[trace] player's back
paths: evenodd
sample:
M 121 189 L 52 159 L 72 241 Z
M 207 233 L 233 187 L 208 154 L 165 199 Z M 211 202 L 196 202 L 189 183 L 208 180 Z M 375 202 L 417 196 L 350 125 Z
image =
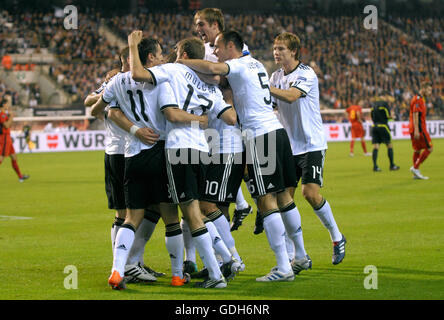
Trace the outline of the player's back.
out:
M 178 107 L 186 112 L 200 116 L 208 112 L 213 112 L 217 114 L 228 106 L 223 100 L 222 94 L 218 87 L 204 82 L 197 75 L 193 70 L 182 64 L 169 63 L 154 67 L 149 69 L 153 77 L 155 85 L 159 85 L 164 82 L 169 82 L 176 98 Z M 204 152 L 208 152 L 208 145 L 206 141 L 204 132 L 197 123 L 191 125 L 187 123 L 175 123 L 167 122 L 167 129 L 168 135 L 166 148 L 187 148 L 196 149 Z
M 261 135 L 281 128 L 283 128 L 273 111 L 272 104 L 272 100 L 269 88 L 268 74 L 263 64 L 253 58 L 249 54 L 239 58 L 226 61 L 229 67 L 229 71 L 227 78 L 233 91 L 233 97 L 236 110 L 241 124 L 242 130 L 251 130 L 255 136 Z
M 348 114 L 349 120 L 351 123 L 355 123 L 359 122 L 358 113 L 362 113 L 362 108 L 358 105 L 350 105 L 346 110 L 346 111 Z
M 390 109 L 387 102 L 382 100 L 377 100 L 372 103 L 371 111 L 371 115 L 373 123 L 376 124 L 383 124 L 387 125 L 389 120 L 391 119 L 390 113 Z

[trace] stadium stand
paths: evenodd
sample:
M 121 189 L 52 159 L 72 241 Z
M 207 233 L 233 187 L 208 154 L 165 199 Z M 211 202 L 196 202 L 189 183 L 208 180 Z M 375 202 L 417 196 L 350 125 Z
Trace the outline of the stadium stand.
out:
M 362 23 L 362 16 L 345 16 L 321 15 L 311 12 L 305 15 L 297 14 L 225 13 L 226 28 L 240 31 L 254 56 L 265 62 L 271 72 L 275 69 L 272 57 L 272 39 L 280 32 L 287 31 L 299 34 L 303 47 L 300 59 L 318 72 L 322 106 L 328 109 L 343 109 L 362 100 L 366 109 L 372 97 L 388 92 L 396 111 L 396 120 L 407 120 L 409 101 L 422 79 L 430 79 L 434 85 L 433 98 L 429 103 L 429 117 L 443 118 L 444 114 L 444 82 L 442 78 L 444 67 L 442 46 L 444 19 L 429 17 L 416 18 L 398 17 L 389 17 L 384 21 L 380 20 L 377 32 L 366 30 Z M 27 52 L 42 53 L 53 58 L 50 63 L 40 62 L 36 68 L 31 64 L 21 70 L 35 70 L 42 74 L 47 74 L 50 81 L 68 97 L 69 106 L 81 105 L 87 94 L 98 87 L 107 72 L 115 66 L 120 45 L 100 30 L 106 26 L 123 44 L 132 29 L 143 28 L 145 36 L 157 37 L 166 51 L 170 51 L 178 39 L 194 35 L 193 20 L 193 9 L 183 11 L 171 10 L 167 13 L 144 10 L 134 14 L 126 13 L 108 16 L 89 7 L 87 12 L 79 11 L 78 30 L 66 30 L 63 25 L 63 17 L 56 17 L 53 9 L 35 9 L 18 13 L 3 11 L 0 15 L 0 56 L 3 70 L 14 70 L 16 62 L 9 60 L 8 56 Z M 20 92 L 13 91 L 13 98 L 16 105 L 34 108 L 45 104 L 45 90 L 35 83 L 31 85 L 21 84 Z M 325 122 L 343 121 L 346 117 L 325 116 Z M 17 99 L 23 92 L 27 93 L 24 99 Z M 193 3 L 193 7 L 200 7 L 201 3 Z

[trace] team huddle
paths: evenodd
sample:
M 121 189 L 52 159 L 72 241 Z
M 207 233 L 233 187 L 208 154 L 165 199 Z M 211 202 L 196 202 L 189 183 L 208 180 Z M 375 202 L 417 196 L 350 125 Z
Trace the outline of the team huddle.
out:
M 256 232 L 265 231 L 268 242 L 276 258 L 276 264 L 269 273 L 255 280 L 261 282 L 292 281 L 297 274 L 312 267 L 312 262 L 304 247 L 300 213 L 293 200 L 296 187 L 301 180 L 301 192 L 330 234 L 333 245 L 332 264 L 338 264 L 344 259 L 346 240 L 336 224 L 329 202 L 320 195 L 327 144 L 320 113 L 318 79 L 313 69 L 299 61 L 300 39 L 292 33 L 283 33 L 274 38 L 273 49 L 274 61 L 281 67 L 269 77 L 263 64 L 252 57 L 240 34 L 234 31 L 225 31 L 223 16 L 219 9 L 209 8 L 197 12 L 194 18 L 196 30 L 201 38 L 186 38 L 177 43 L 174 54 L 165 59 L 158 40 L 143 38 L 142 31 L 133 31 L 128 37 L 128 47 L 121 52 L 121 68 L 118 73 L 111 73 L 101 87 L 87 97 L 85 104 L 91 106 L 91 114 L 104 119 L 108 137 L 105 153 L 105 182 L 109 208 L 117 211 L 111 231 L 113 250 L 113 264 L 108 282 L 113 289 L 124 289 L 130 281 L 154 281 L 165 274 L 153 270 L 143 263 L 144 248 L 161 217 L 165 225 L 165 241 L 171 264 L 173 286 L 183 286 L 193 278 L 203 279 L 194 286 L 204 288 L 222 288 L 239 273 L 246 269 L 231 232 L 238 229 L 245 217 L 251 210 L 242 195 L 241 182 L 245 181 L 257 207 Z M 230 227 L 229 204 L 235 202 L 237 210 Z M 205 267 L 198 272 L 196 261 L 196 250 Z M 178 207 L 184 217 L 179 218 Z

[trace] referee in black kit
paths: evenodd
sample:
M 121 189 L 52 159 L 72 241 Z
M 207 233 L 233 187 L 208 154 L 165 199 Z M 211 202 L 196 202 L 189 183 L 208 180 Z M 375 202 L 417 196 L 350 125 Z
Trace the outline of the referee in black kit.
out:
M 394 158 L 393 147 L 391 141 L 391 136 L 390 129 L 388 125 L 388 121 L 392 120 L 389 106 L 385 98 L 388 93 L 383 93 L 383 95 L 377 98 L 372 102 L 371 107 L 371 117 L 373 122 L 372 131 L 371 129 L 372 137 L 373 151 L 372 155 L 373 163 L 373 171 L 380 172 L 381 170 L 377 164 L 377 160 L 380 143 L 386 144 L 387 148 L 388 156 L 390 161 L 390 165 L 389 169 L 393 171 L 401 168 L 394 164 Z

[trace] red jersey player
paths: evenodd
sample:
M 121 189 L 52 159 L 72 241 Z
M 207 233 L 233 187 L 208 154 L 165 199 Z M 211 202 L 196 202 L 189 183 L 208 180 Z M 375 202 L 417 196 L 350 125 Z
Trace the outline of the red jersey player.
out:
M 422 175 L 419 170 L 419 167 L 425 160 L 433 150 L 432 142 L 426 126 L 426 109 L 425 98 L 428 98 L 432 92 L 432 86 L 430 82 L 422 82 L 419 94 L 416 94 L 412 99 L 410 104 L 409 131 L 411 136 L 412 146 L 414 150 L 413 157 L 413 166 L 409 169 L 413 174 L 413 179 L 428 179 L 428 177 Z
M 351 136 L 352 138 L 350 144 L 350 156 L 354 156 L 354 147 L 355 139 L 360 139 L 363 150 L 365 156 L 370 156 L 370 153 L 367 152 L 365 140 L 364 141 L 365 132 L 363 126 L 362 109 L 360 105 L 352 105 L 346 109 L 351 126 Z
M 10 134 L 10 127 L 12 123 L 13 119 L 13 114 L 9 111 L 8 102 L 5 98 L 0 103 L 0 165 L 5 157 L 10 156 L 11 158 L 11 163 L 13 168 L 17 174 L 20 182 L 23 182 L 24 180 L 29 178 L 29 175 L 22 175 L 18 166 L 17 161 L 17 156 L 15 152 Z

